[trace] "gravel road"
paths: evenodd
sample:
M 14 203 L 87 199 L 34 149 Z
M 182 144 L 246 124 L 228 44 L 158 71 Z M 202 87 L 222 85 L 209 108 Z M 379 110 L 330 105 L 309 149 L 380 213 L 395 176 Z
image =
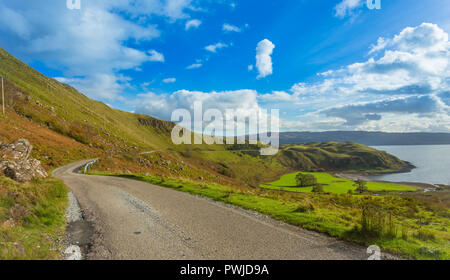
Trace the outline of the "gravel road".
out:
M 78 200 L 84 218 L 87 223 L 84 239 L 90 240 L 86 255 L 86 259 L 161 259 L 168 260 L 199 259 L 226 260 L 245 259 L 266 259 L 270 260 L 287 259 L 293 260 L 314 259 L 367 259 L 366 248 L 340 241 L 321 234 L 301 229 L 272 219 L 266 216 L 181 192 L 137 181 L 122 178 L 84 175 L 73 172 L 89 161 L 82 161 L 54 170 L 53 175 L 63 180 L 69 187 Z

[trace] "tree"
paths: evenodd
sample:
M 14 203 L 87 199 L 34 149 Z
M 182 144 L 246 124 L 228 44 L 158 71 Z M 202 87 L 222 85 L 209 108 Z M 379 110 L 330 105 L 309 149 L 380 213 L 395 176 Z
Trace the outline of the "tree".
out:
M 308 187 L 313 186 L 317 184 L 317 180 L 314 176 L 310 174 L 306 174 L 298 173 L 296 176 L 296 182 L 298 187 Z
M 354 186 L 356 187 L 356 192 L 361 194 L 368 191 L 367 182 L 361 179 L 359 179 L 355 181 L 353 185 Z
M 315 184 L 313 187 L 312 192 L 315 193 L 320 193 L 324 192 L 323 187 L 323 186 L 319 184 Z

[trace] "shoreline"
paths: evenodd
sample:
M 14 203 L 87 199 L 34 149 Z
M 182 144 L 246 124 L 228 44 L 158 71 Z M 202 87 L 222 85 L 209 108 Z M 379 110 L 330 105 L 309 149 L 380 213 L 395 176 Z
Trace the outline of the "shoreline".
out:
M 426 192 L 431 191 L 436 191 L 441 189 L 447 185 L 439 184 L 433 184 L 427 183 L 417 182 L 399 181 L 401 182 L 394 181 L 378 180 L 369 178 L 367 174 L 361 173 L 363 174 L 351 173 L 347 173 L 343 172 L 345 173 L 335 173 L 334 175 L 338 177 L 344 178 L 352 180 L 358 180 L 358 179 L 370 182 L 374 182 L 390 184 L 397 184 L 418 187 L 422 189 L 422 190 Z M 397 173 L 404 173 L 402 172 L 394 172 Z

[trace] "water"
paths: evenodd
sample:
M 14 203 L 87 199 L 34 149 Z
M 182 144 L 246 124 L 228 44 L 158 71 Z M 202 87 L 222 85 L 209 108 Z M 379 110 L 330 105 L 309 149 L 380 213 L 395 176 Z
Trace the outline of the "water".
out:
M 370 178 L 381 180 L 401 182 L 418 182 L 434 184 L 445 184 L 450 185 L 450 145 L 421 145 L 417 146 L 374 146 L 373 148 L 385 151 L 397 157 L 402 160 L 410 162 L 417 167 L 408 173 L 389 174 L 377 176 L 373 176 Z

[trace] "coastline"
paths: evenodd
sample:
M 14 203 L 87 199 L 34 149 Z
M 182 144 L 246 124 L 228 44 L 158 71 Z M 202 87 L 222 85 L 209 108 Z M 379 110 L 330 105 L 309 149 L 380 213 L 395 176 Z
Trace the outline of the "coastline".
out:
M 421 188 L 424 192 L 432 191 L 436 191 L 441 189 L 447 185 L 445 185 L 416 182 L 400 181 L 401 182 L 395 181 L 377 180 L 369 178 L 367 174 L 363 173 L 335 173 L 334 175 L 338 177 L 344 178 L 352 180 L 358 180 L 358 179 L 370 182 L 374 182 L 390 184 L 396 184 L 412 186 Z M 405 172 L 395 172 L 391 173 L 385 173 L 383 174 L 403 173 L 407 173 Z

